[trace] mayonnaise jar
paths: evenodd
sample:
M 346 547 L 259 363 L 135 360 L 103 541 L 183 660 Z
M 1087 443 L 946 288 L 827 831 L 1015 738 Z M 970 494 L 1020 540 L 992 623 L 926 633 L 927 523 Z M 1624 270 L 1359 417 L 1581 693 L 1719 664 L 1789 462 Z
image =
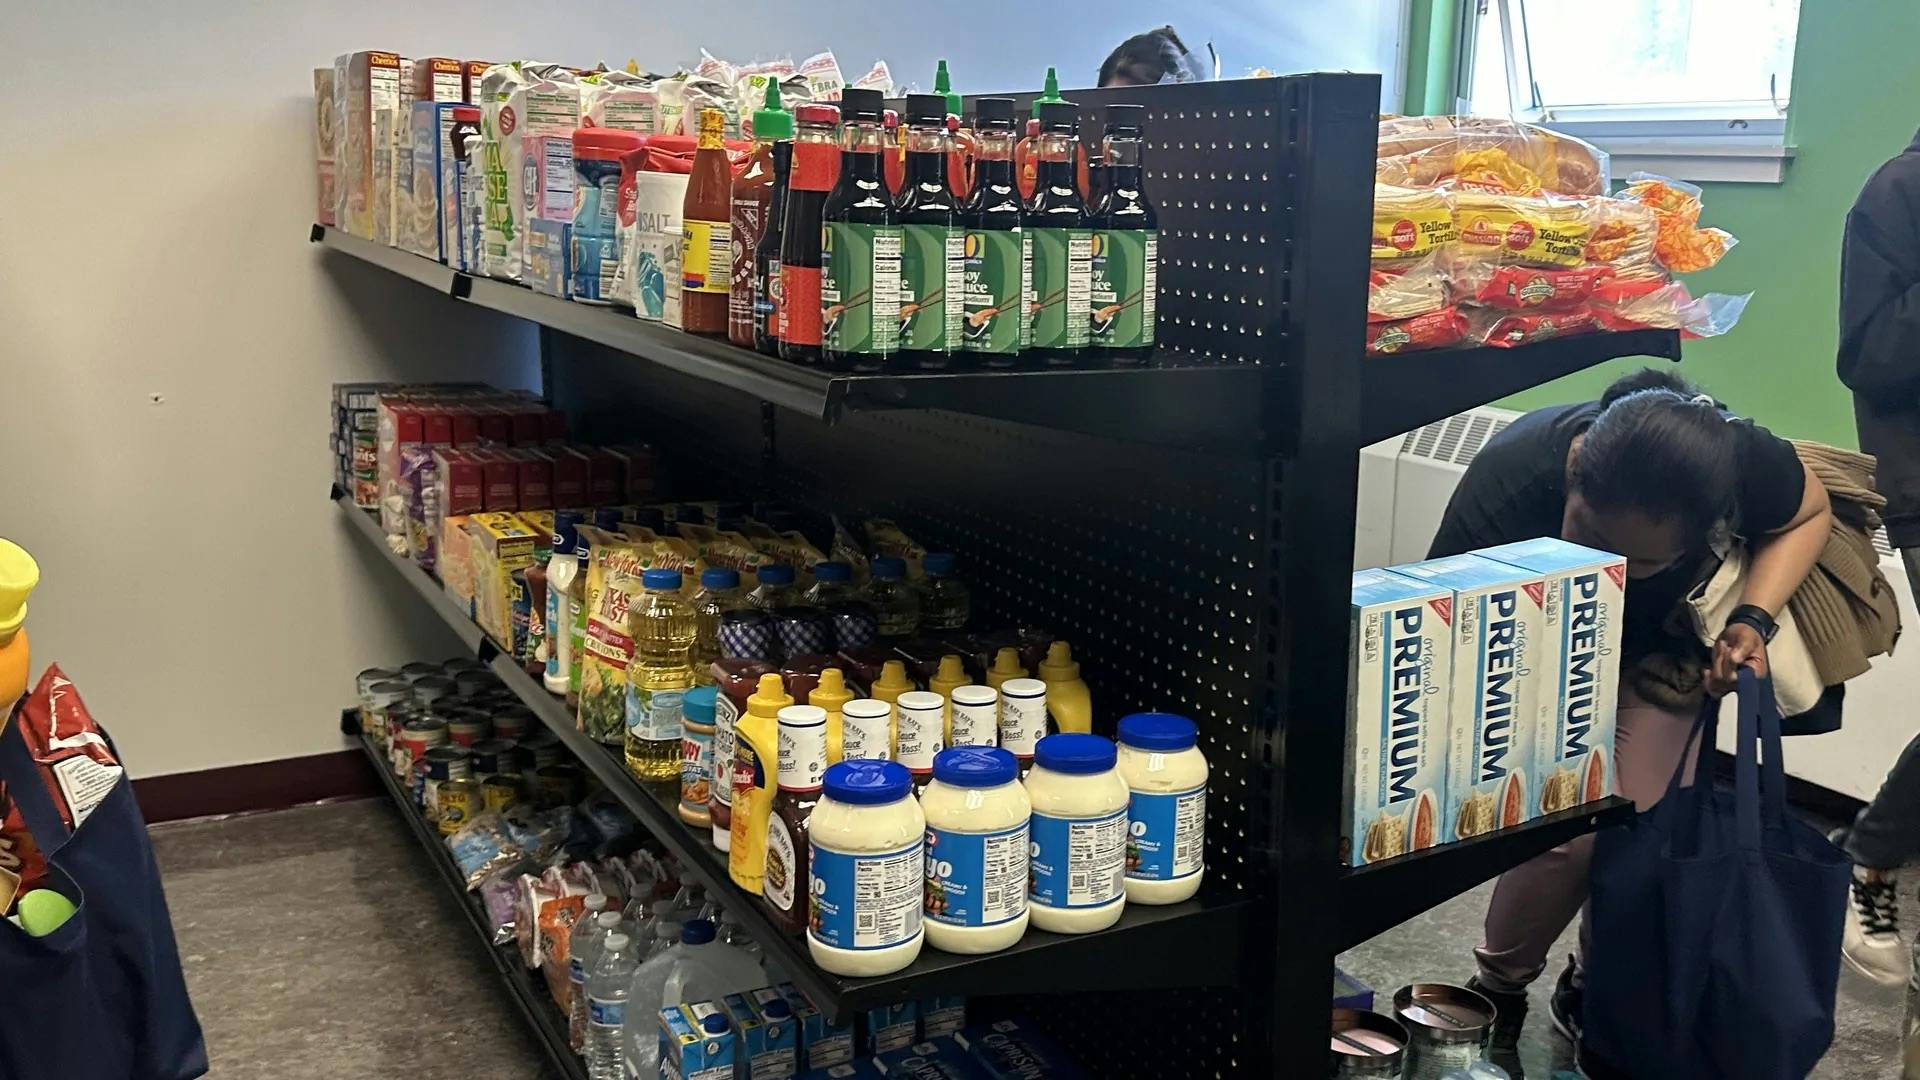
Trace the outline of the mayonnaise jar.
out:
M 1119 721 L 1118 771 L 1130 790 L 1125 891 L 1130 902 L 1153 905 L 1178 903 L 1194 896 L 1203 878 L 1206 793 L 1210 766 L 1197 746 L 1197 726 L 1187 717 L 1165 713 L 1137 713 Z
M 932 780 L 919 797 L 927 821 L 925 927 L 928 943 L 949 953 L 978 954 L 1002 950 L 1018 942 L 1028 927 L 1027 891 L 1031 803 L 1018 778 L 1018 761 L 1011 752 L 994 747 L 967 746 L 941 751 L 934 760 Z
M 1111 927 L 1123 913 L 1125 902 L 1127 819 L 1130 791 L 1116 769 L 1117 754 L 1114 743 L 1097 735 L 1074 733 L 1049 736 L 1038 741 L 1025 786 L 1032 804 L 1029 902 L 1032 926 L 1055 933 L 1087 933 Z
M 810 885 L 813 907 L 808 933 L 809 950 L 816 965 L 829 972 L 850 977 L 870 977 L 891 973 L 912 964 L 924 942 L 922 907 L 925 880 L 924 851 L 926 820 L 912 793 L 911 772 L 896 762 L 853 759 L 827 768 L 820 802 L 813 808 L 808 831 Z

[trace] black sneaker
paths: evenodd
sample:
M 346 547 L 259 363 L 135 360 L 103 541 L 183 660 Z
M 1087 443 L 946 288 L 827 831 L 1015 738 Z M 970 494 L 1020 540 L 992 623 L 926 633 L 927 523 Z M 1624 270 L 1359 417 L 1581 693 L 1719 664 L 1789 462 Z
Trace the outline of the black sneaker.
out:
M 1582 1038 L 1583 992 L 1578 971 L 1577 959 L 1569 957 L 1569 963 L 1560 975 L 1549 1001 L 1549 1014 L 1554 1028 L 1577 1048 Z
M 1505 1070 L 1513 1080 L 1524 1080 L 1525 1075 L 1520 1061 L 1518 1045 L 1529 1007 L 1526 992 L 1498 992 L 1483 987 L 1476 975 L 1468 980 L 1467 987 L 1485 997 L 1497 1009 L 1487 1053 L 1487 1060 Z

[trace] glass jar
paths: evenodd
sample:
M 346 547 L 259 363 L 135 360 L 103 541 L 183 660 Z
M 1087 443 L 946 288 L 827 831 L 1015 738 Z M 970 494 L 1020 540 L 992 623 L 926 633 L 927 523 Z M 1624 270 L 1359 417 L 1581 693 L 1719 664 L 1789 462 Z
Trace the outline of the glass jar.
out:
M 1126 890 L 1128 901 L 1153 905 L 1179 903 L 1196 894 L 1203 877 L 1206 797 L 1209 767 L 1204 755 L 1197 747 L 1197 727 L 1190 718 L 1168 713 L 1135 713 L 1121 719 L 1118 726 L 1118 771 L 1130 789 Z
M 943 951 L 966 954 L 990 953 L 1013 946 L 1024 934 L 1030 921 L 1026 901 L 1031 803 L 1018 778 L 1018 764 L 1010 752 L 992 747 L 968 746 L 943 751 L 935 758 L 932 779 L 919 798 L 927 823 L 925 925 L 928 942 Z
M 904 969 L 918 957 L 925 938 L 921 915 L 925 889 L 924 842 L 927 821 L 912 794 L 910 773 L 896 762 L 845 761 L 827 768 L 822 796 L 812 812 L 808 829 L 810 882 L 813 911 L 807 936 L 810 955 L 819 968 L 848 977 L 873 977 Z

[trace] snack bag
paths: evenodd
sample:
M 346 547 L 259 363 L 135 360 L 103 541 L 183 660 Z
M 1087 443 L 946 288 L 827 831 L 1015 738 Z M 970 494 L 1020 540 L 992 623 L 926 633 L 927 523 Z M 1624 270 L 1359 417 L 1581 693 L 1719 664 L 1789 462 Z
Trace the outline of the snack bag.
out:
M 798 74 L 804 78 L 807 97 L 799 100 L 838 101 L 846 83 L 832 51 L 825 51 L 808 58 L 799 65 Z M 793 102 L 787 99 L 787 84 L 782 82 L 783 104 L 790 109 Z
M 1585 250 L 1585 258 L 1589 263 L 1607 265 L 1618 280 L 1665 278 L 1666 272 L 1655 262 L 1655 243 L 1658 226 L 1655 212 L 1647 205 L 1627 200 L 1603 197 L 1591 200 L 1592 226 Z
M 1736 324 L 1751 296 L 1713 293 L 1695 298 L 1683 284 L 1664 279 L 1609 282 L 1597 290 L 1590 310 L 1601 327 L 1608 330 L 1628 330 L 1649 328 L 1678 330 L 1689 337 L 1697 338 L 1723 335 Z
M 885 60 L 876 60 L 872 68 L 852 84 L 856 88 L 876 89 L 886 96 L 893 97 L 894 83 Z
M 1495 266 L 1480 262 L 1458 285 L 1462 301 L 1478 306 L 1513 311 L 1565 311 L 1585 306 L 1600 286 L 1613 276 L 1612 268 L 1605 266 L 1587 266 L 1563 270 L 1516 266 Z
M 577 532 L 591 547 L 586 592 L 587 631 L 584 639 L 579 698 L 578 727 L 590 737 L 604 744 L 620 746 L 624 741 L 628 669 L 634 649 L 628 626 L 628 612 L 633 597 L 642 591 L 641 576 L 649 561 L 640 544 L 628 537 L 583 525 Z
M 1448 283 L 1444 261 L 1457 236 L 1453 214 L 1445 197 L 1440 191 L 1375 184 L 1369 298 L 1369 319 L 1394 321 L 1437 310 L 1448 303 Z
M 1443 348 L 1458 344 L 1465 334 L 1467 322 L 1457 307 L 1448 306 L 1435 311 L 1405 319 L 1369 322 L 1366 329 L 1365 349 L 1366 355 L 1381 355 L 1407 351 Z
M 17 725 L 64 826 L 77 830 L 125 775 L 116 755 L 74 687 L 56 663 L 47 667 L 33 690 L 19 701 L 10 719 Z M 0 783 L 0 913 L 11 909 L 15 896 L 43 886 L 47 870 L 45 857 L 34 841 L 16 805 Z
M 1640 171 L 1630 176 L 1618 198 L 1647 205 L 1654 211 L 1658 224 L 1658 234 L 1655 241 L 1655 254 L 1661 264 L 1674 273 L 1694 272 L 1714 266 L 1738 241 L 1720 228 L 1699 228 L 1698 220 L 1702 209 L 1701 190 L 1697 186 Z
M 1467 339 L 1473 343 L 1497 347 L 1515 347 L 1540 341 L 1594 331 L 1600 328 L 1598 320 L 1589 308 L 1581 308 L 1572 311 L 1529 314 L 1503 312 L 1496 309 L 1473 309 L 1468 316 Z
M 1475 263 L 1569 269 L 1583 266 L 1586 260 L 1585 249 L 1592 230 L 1592 216 L 1587 201 L 1548 196 L 1526 197 L 1461 189 L 1450 193 L 1457 235 L 1450 259 L 1455 276 L 1475 272 Z

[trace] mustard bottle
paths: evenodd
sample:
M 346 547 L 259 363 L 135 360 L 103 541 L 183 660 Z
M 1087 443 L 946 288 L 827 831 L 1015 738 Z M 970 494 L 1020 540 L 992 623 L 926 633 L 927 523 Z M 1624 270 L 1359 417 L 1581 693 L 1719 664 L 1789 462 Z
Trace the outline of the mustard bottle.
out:
M 1005 647 L 998 650 L 992 666 L 985 673 L 985 680 L 987 685 L 997 689 L 1010 679 L 1027 677 L 1029 673 L 1020 663 L 1018 649 L 1013 647 Z
M 1091 733 L 1091 708 L 1090 689 L 1080 677 L 1079 664 L 1073 660 L 1068 642 L 1057 640 L 1050 644 L 1047 657 L 1038 665 L 1038 675 L 1047 687 L 1047 709 L 1054 730 L 1065 733 Z
M 941 657 L 937 670 L 928 681 L 928 690 L 939 695 L 943 700 L 944 745 L 951 746 L 952 726 L 952 692 L 960 686 L 969 684 L 970 679 L 965 670 L 962 658 L 957 654 L 946 654 Z
M 885 701 L 892 707 L 889 719 L 889 748 L 898 747 L 899 719 L 898 700 L 901 694 L 916 689 L 915 685 L 907 676 L 903 660 L 889 660 L 884 662 L 880 676 L 870 687 L 870 698 Z
M 777 784 L 778 710 L 794 703 L 778 673 L 761 674 L 756 692 L 747 698 L 747 711 L 735 721 L 736 743 L 732 771 L 732 806 L 728 868 L 731 879 L 744 890 L 756 896 L 762 894 L 770 809 Z
M 826 711 L 827 763 L 831 765 L 843 759 L 843 705 L 856 696 L 846 684 L 844 672 L 838 668 L 827 668 L 821 671 L 818 685 L 809 693 L 809 703 Z
M 5 715 L 10 705 L 27 691 L 29 683 L 30 646 L 24 627 L 28 597 L 39 581 L 38 565 L 26 551 L 10 541 L 0 539 L 0 715 Z

